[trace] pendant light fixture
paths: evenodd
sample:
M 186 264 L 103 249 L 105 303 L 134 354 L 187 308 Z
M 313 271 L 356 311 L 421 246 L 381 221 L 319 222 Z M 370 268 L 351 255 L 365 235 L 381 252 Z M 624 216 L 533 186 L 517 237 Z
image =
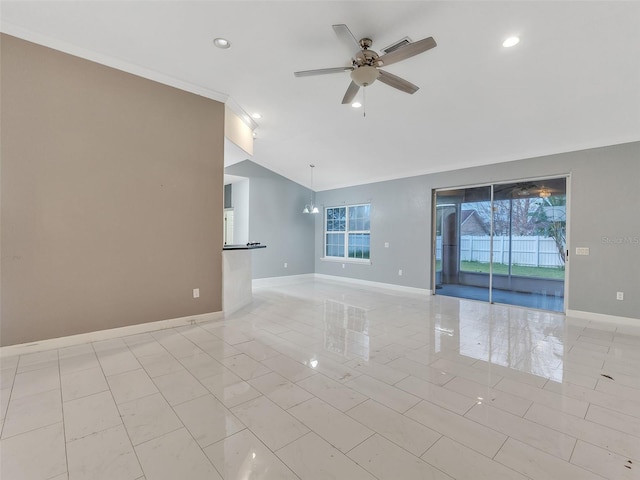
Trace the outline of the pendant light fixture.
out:
M 315 214 L 319 213 L 319 209 L 314 205 L 313 200 L 313 170 L 315 166 L 316 165 L 310 164 L 311 172 L 311 180 L 310 184 L 311 188 L 311 198 L 310 202 L 306 205 L 305 206 L 303 210 L 303 213 L 310 214 Z

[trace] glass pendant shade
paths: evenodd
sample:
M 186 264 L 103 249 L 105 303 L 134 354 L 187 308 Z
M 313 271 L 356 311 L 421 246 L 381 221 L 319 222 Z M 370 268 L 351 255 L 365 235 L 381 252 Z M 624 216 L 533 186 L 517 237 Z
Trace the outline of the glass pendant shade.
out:
M 312 164 L 310 165 L 311 171 L 311 192 L 312 190 L 311 198 L 310 202 L 306 205 L 305 206 L 302 212 L 302 213 L 309 214 L 315 214 L 319 213 L 319 209 L 314 205 L 313 198 L 313 168 L 316 166 Z

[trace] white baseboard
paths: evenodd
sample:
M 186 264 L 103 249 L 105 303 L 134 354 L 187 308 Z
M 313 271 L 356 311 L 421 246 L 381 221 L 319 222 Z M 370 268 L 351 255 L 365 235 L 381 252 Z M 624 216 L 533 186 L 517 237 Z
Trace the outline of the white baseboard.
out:
M 252 280 L 252 288 L 264 288 L 284 286 L 290 285 L 306 281 L 319 280 L 332 281 L 384 289 L 413 294 L 424 295 L 431 295 L 431 290 L 385 283 L 338 276 L 314 273 L 316 274 L 307 274 L 293 275 L 255 279 Z
M 635 318 L 618 316 L 589 312 L 573 310 L 566 310 L 566 317 L 576 317 L 598 322 L 621 325 L 640 327 L 640 318 Z
M 132 335 L 181 326 L 223 319 L 223 312 L 212 312 L 202 314 L 158 321 L 79 334 L 27 343 L 0 347 L 0 358 L 16 355 L 21 355 L 40 351 L 66 347 L 84 343 L 110 339 L 118 337 Z
M 422 295 L 424 296 L 433 294 L 431 290 L 386 283 L 358 279 L 347 277 L 336 276 L 316 273 L 315 278 L 320 280 L 324 280 L 340 282 L 353 284 L 377 288 L 392 290 L 400 292 Z
M 314 274 L 300 274 L 296 275 L 290 275 L 286 276 L 274 277 L 255 279 L 252 280 L 252 287 L 257 288 L 285 286 L 306 281 L 314 280 Z

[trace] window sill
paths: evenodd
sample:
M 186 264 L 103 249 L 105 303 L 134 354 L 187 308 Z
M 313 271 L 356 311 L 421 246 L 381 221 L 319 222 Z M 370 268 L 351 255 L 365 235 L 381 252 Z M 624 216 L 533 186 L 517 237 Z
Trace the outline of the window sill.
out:
M 320 257 L 320 261 L 332 262 L 337 263 L 367 265 L 371 265 L 371 259 L 361 259 L 363 260 L 349 258 L 331 257 Z

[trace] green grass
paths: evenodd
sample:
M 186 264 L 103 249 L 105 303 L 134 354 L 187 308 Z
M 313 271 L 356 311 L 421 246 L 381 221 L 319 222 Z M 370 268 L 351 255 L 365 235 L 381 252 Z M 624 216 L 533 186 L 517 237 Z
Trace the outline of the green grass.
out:
M 564 280 L 565 272 L 563 267 L 538 267 L 514 265 L 512 267 L 512 275 L 521 276 L 544 278 Z M 485 273 L 489 274 L 489 264 L 477 262 L 461 261 L 461 271 Z M 508 275 L 508 265 L 495 263 L 493 265 L 493 273 Z

